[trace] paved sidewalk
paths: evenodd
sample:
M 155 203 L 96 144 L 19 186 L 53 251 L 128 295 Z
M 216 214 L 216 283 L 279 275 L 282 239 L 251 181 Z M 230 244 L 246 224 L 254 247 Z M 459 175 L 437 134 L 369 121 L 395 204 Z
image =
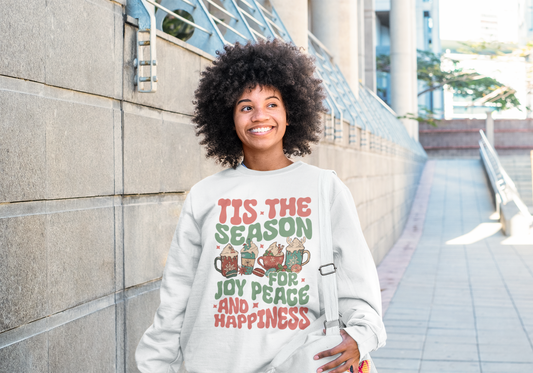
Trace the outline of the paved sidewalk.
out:
M 439 160 L 434 163 L 434 172 L 421 236 L 385 314 L 385 322 L 388 334 L 387 346 L 372 354 L 379 373 L 393 373 L 415 372 L 419 373 L 442 372 L 466 373 L 471 372 L 533 373 L 533 245 L 503 236 L 493 215 L 494 210 L 480 162 L 476 160 Z

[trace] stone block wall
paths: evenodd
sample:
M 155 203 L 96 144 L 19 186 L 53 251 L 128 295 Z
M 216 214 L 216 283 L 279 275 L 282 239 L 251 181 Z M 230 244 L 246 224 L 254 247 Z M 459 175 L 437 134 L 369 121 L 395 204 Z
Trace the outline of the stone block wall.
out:
M 170 242 L 187 192 L 196 182 L 221 169 L 203 156 L 191 122 L 193 93 L 202 71 L 213 57 L 161 32 L 157 41 L 159 88 L 156 94 L 140 94 L 133 89 L 133 64 L 136 23 L 125 16 L 125 0 L 39 0 L 10 4 L 0 15 L 0 32 L 11 37 L 0 45 L 0 372 L 136 372 L 134 352 L 140 336 L 150 324 L 159 301 L 158 289 Z M 391 144 L 383 151 L 347 144 L 347 135 L 340 143 L 322 142 L 305 161 L 322 167 L 335 169 L 351 190 L 358 208 L 362 227 L 377 263 L 381 260 L 403 229 L 425 159 L 401 151 Z
M 478 142 L 480 138 L 479 129 L 486 130 L 485 120 L 475 119 L 457 119 L 453 120 L 440 120 L 437 127 L 433 127 L 427 124 L 421 124 L 419 130 L 419 136 L 420 142 L 430 157 L 479 157 L 479 147 Z M 498 119 L 494 121 L 494 145 L 499 155 L 527 155 L 533 148 L 533 119 L 521 120 L 511 120 Z

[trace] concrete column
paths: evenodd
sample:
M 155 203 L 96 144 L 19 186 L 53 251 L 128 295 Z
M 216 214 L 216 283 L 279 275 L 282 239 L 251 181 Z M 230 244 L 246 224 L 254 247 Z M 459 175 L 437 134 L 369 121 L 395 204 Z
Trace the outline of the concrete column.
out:
M 360 82 L 364 85 L 365 83 L 365 33 L 364 10 L 365 9 L 364 2 L 366 0 L 353 0 L 357 1 L 358 7 L 358 15 L 357 19 L 358 29 L 358 40 L 359 44 L 358 45 L 359 60 L 358 73 Z
M 412 26 L 411 22 L 413 18 L 411 15 L 413 9 L 411 5 L 413 0 L 391 0 L 390 21 L 390 31 L 391 47 L 390 51 L 391 63 L 391 107 L 400 117 L 412 111 L 413 105 L 413 84 L 412 78 L 413 72 L 412 49 L 413 45 L 412 40 Z M 411 137 L 413 137 L 413 127 L 412 120 L 403 119 L 402 121 L 406 127 Z
M 313 0 L 311 5 L 312 13 L 312 32 L 328 49 L 333 55 L 336 62 L 339 66 L 348 83 L 357 96 L 358 91 L 359 61 L 358 54 L 358 24 L 356 21 L 358 17 L 357 10 L 357 3 L 350 0 L 338 0 L 333 2 L 328 0 Z
M 355 95 L 358 97 L 359 85 L 359 23 L 357 22 L 358 18 L 358 4 L 356 1 L 348 0 L 340 0 L 339 4 L 341 9 L 340 26 L 342 35 L 347 35 L 342 39 L 344 39 L 339 53 L 340 57 L 339 65 L 347 81 Z
M 279 0 L 271 0 L 271 2 L 295 44 L 299 47 L 303 47 L 307 52 L 308 46 L 308 0 L 293 0 L 289 1 Z
M 339 20 L 341 17 L 338 1 L 333 2 L 326 0 L 311 0 L 312 22 L 312 32 L 328 49 L 333 55 L 336 61 L 340 60 L 338 53 L 340 51 L 342 43 L 342 39 L 339 34 Z
M 431 15 L 433 21 L 432 38 L 432 51 L 439 56 L 442 52 L 440 36 L 440 25 L 439 4 L 439 0 L 433 0 L 432 4 Z M 437 90 L 433 91 L 433 103 L 434 111 L 442 117 L 444 117 L 444 97 L 442 88 Z
M 364 50 L 365 56 L 365 86 L 375 93 L 376 89 L 376 23 L 375 4 L 375 0 L 364 0 L 364 34 L 365 46 Z
M 411 71 L 412 75 L 411 79 L 412 85 L 412 108 L 410 112 L 417 116 L 418 112 L 418 94 L 419 86 L 418 88 L 417 69 L 417 24 L 423 20 L 421 12 L 420 16 L 417 12 L 417 2 L 421 0 L 411 0 L 411 50 L 412 66 Z M 419 125 L 418 121 L 412 121 L 411 125 L 412 127 L 412 137 L 418 141 L 418 129 Z

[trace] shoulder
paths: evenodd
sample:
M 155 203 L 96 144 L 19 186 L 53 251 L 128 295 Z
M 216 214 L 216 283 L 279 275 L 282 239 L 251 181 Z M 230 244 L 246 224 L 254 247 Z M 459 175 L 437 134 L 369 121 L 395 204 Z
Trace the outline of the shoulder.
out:
M 343 181 L 342 181 L 334 170 L 326 169 L 322 169 L 315 167 L 320 173 L 322 178 L 325 178 L 325 182 L 328 183 L 330 200 L 331 202 L 336 199 L 339 194 L 343 194 L 350 193 L 349 189 Z
M 220 186 L 227 183 L 231 183 L 233 179 L 239 176 L 236 170 L 232 168 L 228 168 L 212 175 L 206 177 L 195 184 L 191 188 L 189 194 L 203 194 L 212 189 L 216 186 Z

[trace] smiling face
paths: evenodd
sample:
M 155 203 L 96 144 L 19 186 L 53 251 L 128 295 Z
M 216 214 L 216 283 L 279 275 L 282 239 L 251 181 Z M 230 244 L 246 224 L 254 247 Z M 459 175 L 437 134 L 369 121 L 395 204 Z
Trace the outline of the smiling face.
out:
M 243 93 L 237 100 L 233 115 L 235 127 L 238 136 L 242 143 L 245 159 L 265 155 L 272 157 L 281 157 L 285 158 L 283 151 L 283 138 L 287 124 L 285 107 L 280 93 L 277 89 L 270 87 L 262 87 L 258 85 L 252 89 L 246 89 Z

